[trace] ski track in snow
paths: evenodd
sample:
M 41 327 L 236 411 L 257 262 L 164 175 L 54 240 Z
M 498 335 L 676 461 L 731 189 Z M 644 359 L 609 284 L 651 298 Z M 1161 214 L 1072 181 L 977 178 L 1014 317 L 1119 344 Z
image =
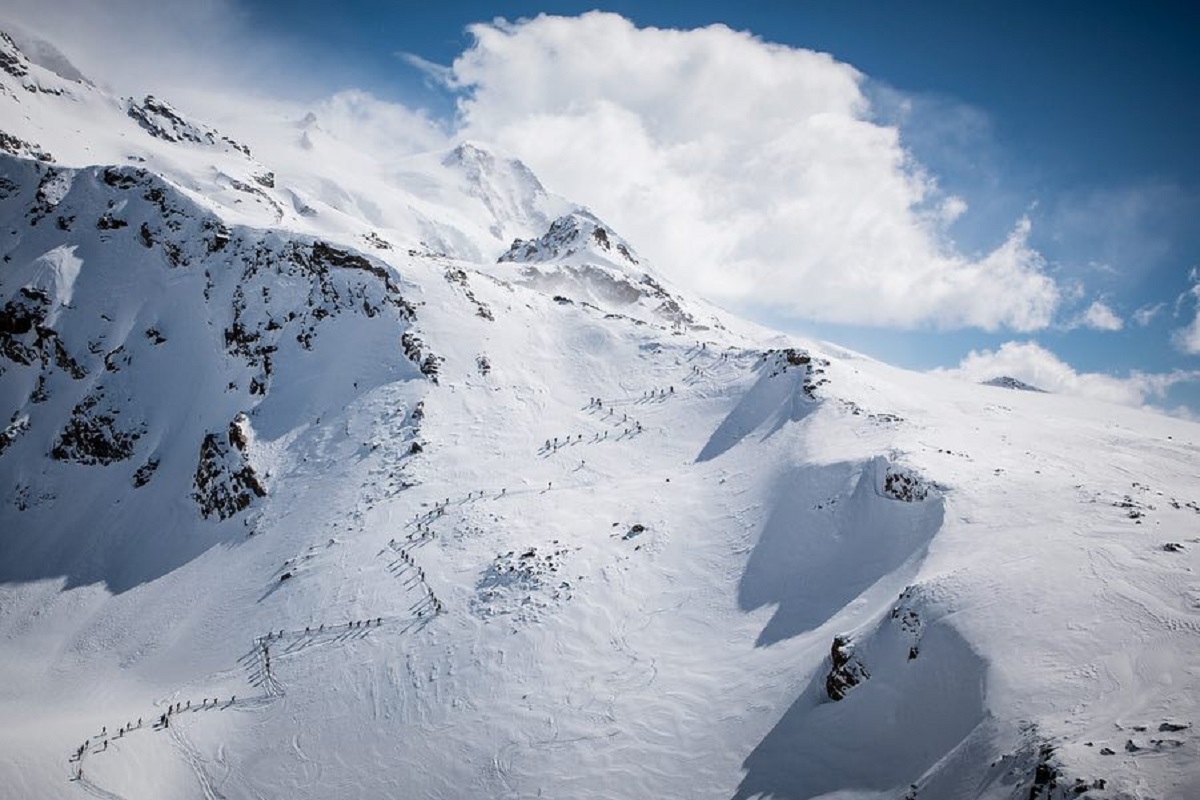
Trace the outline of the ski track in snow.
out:
M 271 644 L 289 642 L 276 651 L 276 661 L 298 657 L 313 647 L 325 646 L 367 636 L 384 625 L 405 624 L 399 635 L 428 624 L 440 611 L 440 602 L 410 553 L 437 537 L 432 527 L 450 505 L 461 506 L 488 498 L 494 502 L 513 496 L 555 491 L 550 485 L 546 489 L 478 490 L 446 501 L 403 525 L 403 530 L 417 528 L 420 534 L 410 533 L 402 543 L 392 538 L 379 555 L 397 558 L 387 563 L 387 571 L 401 580 L 406 590 L 419 590 L 421 597 L 411 608 L 417 616 L 402 619 L 391 616 L 370 617 L 363 621 L 297 630 L 276 630 L 255 638 L 249 655 L 242 657 L 249 684 L 262 690 L 262 694 L 219 704 L 221 709 L 255 710 L 287 694 L 265 655 Z M 601 421 L 623 432 L 614 442 L 644 433 L 638 420 L 631 418 L 616 419 L 615 407 L 660 404 L 676 399 L 674 384 L 612 399 L 597 398 L 579 410 L 588 417 L 602 416 Z M 208 774 L 205 760 L 179 727 L 180 721 L 170 713 L 167 718 L 176 720 L 165 729 L 196 778 L 206 800 L 225 800 Z M 654 658 L 645 666 L 624 640 L 628 618 L 620 618 L 610 643 L 628 659 L 630 679 L 648 689 L 658 674 Z M 67 759 L 76 765 L 75 783 L 93 796 L 125 800 L 80 777 L 84 759 Z M 565 436 L 563 444 L 537 450 L 540 457 L 557 456 L 560 449 L 583 444 L 596 444 L 602 441 L 596 433 L 590 441 Z M 614 737 L 614 733 L 599 736 L 562 740 L 557 737 L 526 742 L 525 746 L 565 746 L 585 740 Z M 496 777 L 506 792 L 513 792 L 501 766 L 501 755 L 492 759 Z M 558 491 L 594 486 L 594 483 L 578 483 L 558 487 Z M 649 610 L 641 627 L 650 625 L 650 617 L 670 609 Z M 293 736 L 293 748 L 304 763 L 309 761 Z M 134 729 L 129 733 L 160 729 L 156 725 Z M 209 709 L 185 707 L 179 714 Z M 172 699 L 168 706 L 186 705 L 186 701 Z M 351 514 L 352 519 L 361 520 L 361 510 Z M 613 721 L 611 711 L 598 718 Z M 410 573 L 416 576 L 415 582 L 403 580 Z M 98 754 L 88 749 L 84 755 Z M 724 364 L 719 357 L 714 363 Z

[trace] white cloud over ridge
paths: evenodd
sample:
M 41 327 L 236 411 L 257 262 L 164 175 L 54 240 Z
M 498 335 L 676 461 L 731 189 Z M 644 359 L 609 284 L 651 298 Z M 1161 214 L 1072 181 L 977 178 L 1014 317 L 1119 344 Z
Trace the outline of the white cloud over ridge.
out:
M 173 101 L 254 144 L 271 136 L 253 117 L 315 110 L 324 130 L 382 162 L 402 153 L 448 146 L 456 136 L 493 144 L 528 163 L 548 187 L 597 211 L 678 284 L 727 305 L 820 321 L 878 326 L 1036 330 L 1050 326 L 1066 294 L 1030 243 L 1030 220 L 1018 219 L 999 248 L 980 255 L 965 255 L 949 239 L 946 228 L 968 211 L 964 200 L 944 193 L 904 147 L 898 128 L 876 122 L 861 73 L 825 54 L 773 44 L 719 25 L 695 30 L 640 29 L 618 15 L 601 13 L 472 26 L 476 42 L 447 68 L 410 56 L 407 63 L 460 92 L 458 129 L 448 131 L 422 112 L 354 90 L 329 92 L 336 80 L 252 28 L 237 0 L 204 0 L 191 4 L 120 0 L 102 7 L 82 0 L 14 0 L 9 11 L 77 56 L 85 72 L 101 67 L 125 90 L 165 91 Z M 139 19 L 136 32 L 122 20 Z
M 1047 391 L 1139 407 L 1164 399 L 1168 391 L 1177 384 L 1200 381 L 1200 371 L 1176 370 L 1164 373 L 1148 373 L 1133 371 L 1123 378 L 1101 373 L 1078 372 L 1051 351 L 1032 341 L 1008 341 L 995 350 L 972 350 L 955 369 L 932 371 L 977 382 L 1004 376 L 1009 376 Z
M 999 248 L 975 258 L 955 250 L 944 227 L 966 208 L 945 196 L 903 147 L 898 129 L 873 122 L 859 71 L 824 54 L 772 44 L 719 25 L 686 31 L 639 28 L 618 15 L 596 12 L 573 18 L 543 16 L 514 24 L 499 22 L 471 27 L 476 43 L 453 63 L 450 84 L 461 91 L 461 133 L 474 139 L 490 141 L 527 162 L 551 189 L 586 203 L 614 225 L 677 282 L 725 303 L 763 306 L 818 321 L 885 326 L 1036 330 L 1051 324 L 1061 292 L 1029 242 L 1030 222 L 1022 218 Z

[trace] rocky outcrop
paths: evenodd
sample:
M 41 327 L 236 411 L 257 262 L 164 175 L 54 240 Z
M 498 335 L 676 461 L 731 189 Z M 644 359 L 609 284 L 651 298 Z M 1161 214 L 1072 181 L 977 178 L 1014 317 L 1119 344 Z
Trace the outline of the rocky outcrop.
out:
M 422 340 L 409 330 L 403 334 L 401 340 L 402 347 L 406 356 L 411 361 L 418 366 L 421 372 L 433 382 L 437 383 L 442 358 L 432 353 L 428 353 L 423 350 L 425 346 Z
M 0 70 L 18 79 L 27 77 L 29 73 L 29 61 L 14 41 L 7 33 L 0 31 Z
M 896 605 L 891 612 L 890 619 L 909 639 L 908 660 L 915 660 L 919 655 L 921 638 L 924 631 L 924 621 L 917 606 L 917 588 L 909 585 L 900 595 Z
M 554 220 L 546 234 L 534 240 L 515 239 L 506 252 L 498 258 L 499 262 L 531 263 L 561 260 L 574 255 L 591 251 L 600 256 L 610 258 L 620 263 L 636 266 L 639 262 L 628 244 L 612 233 L 595 216 L 583 211 L 579 211 Z
M 250 157 L 250 149 L 204 125 L 187 120 L 167 102 L 148 94 L 141 102 L 130 100 L 127 105 L 127 114 L 152 136 L 170 142 L 187 142 L 209 145 L 226 145 Z
M 804 394 L 810 399 L 816 399 L 818 388 L 828 383 L 828 379 L 823 376 L 829 364 L 828 360 L 812 357 L 806 350 L 795 348 L 785 348 L 780 350 L 772 349 L 765 352 L 762 357 L 772 363 L 769 377 L 775 377 L 796 369 L 802 370 L 805 376 L 801 387 Z
M 89 465 L 105 465 L 128 459 L 133 455 L 136 443 L 143 433 L 141 427 L 125 428 L 119 424 L 120 412 L 117 406 L 105 403 L 102 391 L 88 396 L 73 409 L 71 416 L 52 449 L 50 456 L 56 460 L 69 461 Z
M 834 638 L 831 648 L 831 668 L 826 678 L 825 685 L 826 694 L 832 701 L 839 701 L 845 698 L 850 690 L 870 677 L 869 672 L 856 654 L 853 642 L 848 636 L 839 635 Z
M 35 159 L 41 161 L 50 162 L 54 160 L 52 155 L 38 145 L 24 140 L 0 130 L 0 149 L 18 157 Z
M 29 429 L 29 419 L 28 415 L 24 415 L 15 419 L 0 432 L 0 456 L 18 439 Z
M 0 310 L 0 358 L 24 366 L 40 365 L 43 370 L 42 381 L 46 370 L 54 365 L 76 380 L 86 377 L 87 372 L 67 350 L 56 330 L 46 325 L 50 302 L 49 296 L 42 290 L 30 287 L 22 287 Z
M 925 500 L 928 496 L 930 488 L 929 484 L 920 476 L 914 472 L 895 465 L 890 465 L 884 477 L 883 490 L 884 495 L 893 499 L 905 502 L 917 502 Z
M 151 457 L 148 461 L 136 470 L 131 480 L 134 488 L 140 488 L 148 484 L 152 479 L 160 464 L 159 459 Z
M 266 496 L 266 488 L 248 460 L 249 440 L 249 424 L 245 415 L 238 415 L 224 433 L 207 433 L 201 443 L 192 496 L 204 518 L 227 519 L 249 507 L 255 498 Z

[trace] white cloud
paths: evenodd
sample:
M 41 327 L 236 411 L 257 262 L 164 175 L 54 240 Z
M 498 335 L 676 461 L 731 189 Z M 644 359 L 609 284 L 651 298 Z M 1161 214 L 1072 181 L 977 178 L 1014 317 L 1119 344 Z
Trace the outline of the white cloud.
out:
M 968 203 L 961 197 L 952 195 L 946 198 L 941 204 L 939 210 L 939 214 L 943 223 L 948 225 L 962 216 L 968 209 Z
M 1102 331 L 1118 331 L 1123 329 L 1125 321 L 1101 300 L 1096 300 L 1090 306 L 1069 322 L 1066 326 L 1068 330 L 1082 327 Z
M 1193 311 L 1194 317 L 1189 325 L 1174 332 L 1173 339 L 1176 345 L 1187 354 L 1200 355 L 1200 283 L 1196 283 L 1189 292 L 1195 298 L 1195 305 Z M 1191 276 L 1193 280 L 1198 280 L 1194 269 Z
M 436 85 L 447 86 L 453 82 L 453 71 L 448 67 L 430 61 L 416 54 L 407 52 L 400 52 L 395 54 L 404 62 L 426 75 L 428 79 Z
M 463 135 L 494 143 L 526 161 L 550 188 L 593 207 L 677 282 L 721 301 L 768 307 L 817 320 L 874 325 L 1038 329 L 1049 325 L 1060 299 L 1059 287 L 1044 271 L 1044 261 L 1029 244 L 1030 221 L 1019 220 L 1001 247 L 976 259 L 960 253 L 943 235 L 944 226 L 965 210 L 965 204 L 940 194 L 934 181 L 905 151 L 896 128 L 874 123 L 860 72 L 823 54 L 770 44 L 719 25 L 691 31 L 640 29 L 617 15 L 595 12 L 576 18 L 542 16 L 526 22 L 473 25 L 474 45 L 453 63 L 451 84 L 464 93 L 459 105 Z
M 1080 373 L 1050 351 L 1033 341 L 1021 342 L 1011 341 L 1003 344 L 996 350 L 971 351 L 955 369 L 933 371 L 977 382 L 1003 376 L 1013 377 L 1047 391 L 1133 406 L 1143 406 L 1163 399 L 1175 384 L 1200 381 L 1200 371 L 1177 370 L 1167 373 L 1146 373 L 1133 371 L 1123 378 L 1101 373 Z
M 1161 302 L 1154 304 L 1148 304 L 1135 310 L 1132 316 L 1133 321 L 1140 327 L 1144 327 L 1150 324 L 1166 306 L 1166 302 Z

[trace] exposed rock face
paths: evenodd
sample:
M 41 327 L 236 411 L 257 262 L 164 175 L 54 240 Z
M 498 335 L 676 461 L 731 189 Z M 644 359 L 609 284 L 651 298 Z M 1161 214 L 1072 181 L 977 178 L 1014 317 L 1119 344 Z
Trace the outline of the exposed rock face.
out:
M 508 251 L 499 258 L 499 262 L 531 263 L 561 260 L 588 250 L 596 251 L 599 256 L 612 258 L 620 263 L 636 266 L 639 262 L 628 245 L 602 225 L 598 219 L 585 212 L 577 212 L 554 220 L 546 234 L 534 240 L 514 240 Z
M 825 368 L 829 366 L 829 362 L 824 359 L 813 359 L 807 351 L 794 348 L 787 348 L 780 350 L 767 350 L 763 358 L 772 359 L 772 370 L 769 377 L 773 377 L 786 373 L 792 369 L 800 369 L 804 371 L 805 377 L 802 386 L 803 393 L 810 399 L 817 399 L 817 389 L 828 382 L 828 378 L 822 377 L 825 373 Z
M 136 470 L 132 478 L 132 483 L 136 488 L 140 488 L 148 484 L 151 480 L 160 463 L 157 458 L 150 458 L 148 461 Z
M 75 406 L 71 416 L 50 453 L 53 459 L 91 465 L 105 465 L 130 458 L 142 433 L 140 428 L 122 429 L 118 422 L 120 412 L 118 408 L 103 404 L 104 397 L 102 392 L 87 396 L 82 402 Z
M 552 295 L 561 295 L 566 299 L 585 302 L 641 321 L 704 330 L 711 326 L 701 324 L 641 263 L 630 246 L 592 214 L 584 210 L 577 210 L 555 220 L 540 238 L 529 240 L 516 239 L 497 262 L 523 264 L 518 282 Z
M 19 157 L 26 157 L 48 162 L 54 161 L 53 156 L 38 145 L 24 140 L 0 130 L 0 149 Z
M 924 629 L 924 621 L 917 608 L 916 587 L 909 586 L 900 595 L 897 602 L 891 613 L 891 621 L 911 638 L 908 654 L 908 660 L 913 660 L 918 657 L 920 649 L 920 642 Z
M 29 75 L 29 62 L 25 55 L 7 33 L 0 31 L 0 69 L 16 78 L 23 78 Z
M 168 103 L 151 95 L 147 95 L 141 102 L 129 100 L 127 110 L 128 116 L 138 122 L 140 126 L 154 137 L 170 142 L 187 142 L 210 145 L 225 144 L 247 156 L 251 155 L 249 148 L 227 137 L 221 135 L 213 129 L 187 120 Z
M 29 429 L 29 419 L 28 415 L 23 415 L 14 420 L 0 432 L 0 456 L 19 438 Z
M 403 333 L 401 341 L 402 347 L 409 360 L 416 364 L 422 373 L 430 379 L 433 383 L 437 383 L 442 358 L 432 353 L 426 353 L 423 349 L 425 345 L 419 337 L 410 331 Z
M 826 693 L 831 700 L 836 701 L 844 699 L 851 689 L 869 678 L 869 672 L 857 656 L 852 640 L 847 636 L 839 635 L 834 638 L 831 648 L 831 656 L 832 666 L 825 683 Z
M 244 415 L 238 415 L 224 434 L 207 433 L 200 446 L 199 461 L 195 475 L 193 498 L 205 518 L 226 519 L 249 507 L 255 498 L 266 496 L 266 489 L 248 459 L 249 440 L 248 421 Z
M 906 502 L 918 502 L 926 499 L 929 491 L 929 486 L 927 482 L 915 473 L 893 465 L 888 470 L 885 476 L 883 490 L 885 495 L 893 499 Z

